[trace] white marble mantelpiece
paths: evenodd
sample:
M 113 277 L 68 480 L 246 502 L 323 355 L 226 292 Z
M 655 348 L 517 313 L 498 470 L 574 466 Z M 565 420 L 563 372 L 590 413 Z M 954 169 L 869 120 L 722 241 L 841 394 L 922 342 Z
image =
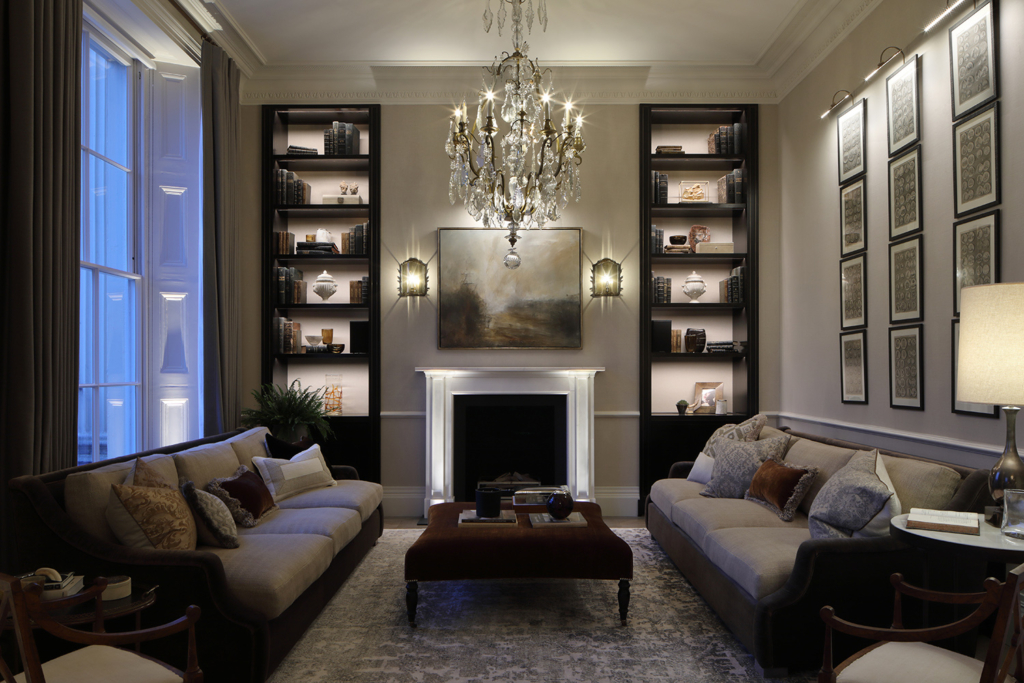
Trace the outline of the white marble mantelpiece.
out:
M 575 500 L 594 501 L 594 380 L 597 372 L 604 371 L 603 367 L 580 368 L 570 367 L 416 367 L 426 378 L 426 495 L 424 499 L 424 516 L 432 504 L 453 501 L 453 399 L 454 395 L 537 394 L 558 394 L 566 396 L 567 468 L 568 485 Z

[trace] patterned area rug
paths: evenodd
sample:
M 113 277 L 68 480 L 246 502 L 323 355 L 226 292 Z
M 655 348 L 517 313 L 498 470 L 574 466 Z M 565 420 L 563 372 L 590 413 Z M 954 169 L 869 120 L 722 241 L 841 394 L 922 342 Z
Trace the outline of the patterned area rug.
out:
M 628 627 L 619 626 L 616 581 L 531 580 L 421 583 L 416 628 L 409 628 L 405 612 L 404 553 L 421 532 L 417 530 L 388 530 L 270 679 L 271 683 L 400 683 L 549 683 L 553 681 L 588 683 L 673 683 L 761 681 L 752 658 L 684 579 L 645 528 L 615 530 L 633 549 L 634 567 Z M 786 680 L 796 683 L 815 680 L 810 674 Z

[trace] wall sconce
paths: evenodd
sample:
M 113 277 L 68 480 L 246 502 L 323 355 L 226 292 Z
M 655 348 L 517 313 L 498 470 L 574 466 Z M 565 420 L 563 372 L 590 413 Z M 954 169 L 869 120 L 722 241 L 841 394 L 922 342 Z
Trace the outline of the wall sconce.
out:
M 426 295 L 429 289 L 428 282 L 427 267 L 425 263 L 415 258 L 411 258 L 399 265 L 399 275 L 398 279 L 399 285 L 399 296 L 422 296 Z
M 593 264 L 592 269 L 592 297 L 607 296 L 620 296 L 622 287 L 621 265 L 610 258 L 604 258 Z
M 885 48 L 880 55 L 879 62 L 875 70 L 873 70 L 865 79 L 865 83 L 873 77 L 894 59 L 899 55 L 903 57 L 903 63 L 905 64 L 906 57 L 903 50 L 895 46 L 890 46 Z M 890 50 L 896 50 L 888 59 L 885 59 L 885 53 Z
M 835 108 L 852 96 L 851 92 L 847 90 L 839 90 L 834 94 L 831 105 L 821 116 L 822 119 L 826 118 Z M 839 98 L 840 93 L 846 93 L 843 97 Z

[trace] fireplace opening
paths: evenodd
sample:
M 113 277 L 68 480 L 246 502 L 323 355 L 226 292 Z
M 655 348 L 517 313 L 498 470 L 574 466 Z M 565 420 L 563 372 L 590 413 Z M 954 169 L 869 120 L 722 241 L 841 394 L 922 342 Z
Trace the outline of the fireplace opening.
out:
M 567 483 L 567 449 L 566 396 L 562 394 L 457 394 L 453 397 L 453 491 L 455 501 L 474 501 L 478 483 L 511 479 L 506 487 L 510 491 L 526 485 L 562 485 Z

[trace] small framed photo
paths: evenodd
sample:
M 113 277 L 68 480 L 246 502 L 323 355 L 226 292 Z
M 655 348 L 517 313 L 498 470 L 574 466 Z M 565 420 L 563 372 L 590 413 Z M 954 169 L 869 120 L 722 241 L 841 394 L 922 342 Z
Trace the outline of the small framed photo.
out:
M 841 255 L 845 256 L 866 250 L 867 246 L 866 219 L 866 186 L 865 179 L 861 178 L 845 186 L 840 189 L 841 200 L 840 213 L 841 239 Z
M 679 182 L 679 203 L 685 203 L 702 202 L 707 203 L 711 202 L 710 191 L 710 181 L 702 180 L 683 180 Z M 724 198 L 720 198 L 720 203 L 726 203 Z
M 862 99 L 855 103 L 837 118 L 839 164 L 839 185 L 843 184 L 866 172 L 866 99 Z
M 923 320 L 923 274 L 922 239 L 920 235 L 889 245 L 890 324 Z
M 890 389 L 890 404 L 892 408 L 900 408 L 924 410 L 924 384 L 922 354 L 923 324 L 890 328 L 889 333 Z
M 954 223 L 954 315 L 960 317 L 960 297 L 962 288 L 975 285 L 990 284 L 999 282 L 999 210 L 995 210 L 976 217 Z
M 961 414 L 976 415 L 995 418 L 999 417 L 999 406 L 986 404 L 962 402 L 957 399 L 957 384 L 959 341 L 960 321 L 955 319 L 951 321 L 951 386 L 952 390 L 951 397 L 951 412 Z
M 865 267 L 866 253 L 847 259 L 841 261 L 841 329 L 850 329 L 865 326 L 867 321 L 866 314 L 866 276 Z
M 954 124 L 953 130 L 955 210 L 955 216 L 959 218 L 969 213 L 995 205 L 1000 203 L 1000 188 L 999 113 L 999 103 L 995 102 L 972 116 Z
M 916 53 L 898 70 L 886 79 L 888 137 L 888 153 L 890 157 L 920 141 L 919 59 Z
M 889 232 L 890 240 L 900 239 L 906 235 L 919 231 L 923 228 L 923 205 L 921 189 L 922 183 L 921 145 L 917 145 L 904 154 L 889 161 Z
M 695 385 L 695 393 L 694 400 L 688 407 L 686 413 L 702 414 L 715 413 L 718 402 L 724 399 L 724 382 L 697 382 Z
M 956 120 L 973 112 L 998 96 L 998 25 L 997 6 L 995 2 L 983 2 L 969 15 L 949 29 L 952 105 L 952 117 Z
M 863 329 L 859 331 L 840 334 L 841 356 L 841 403 L 867 404 L 867 368 L 866 333 Z

